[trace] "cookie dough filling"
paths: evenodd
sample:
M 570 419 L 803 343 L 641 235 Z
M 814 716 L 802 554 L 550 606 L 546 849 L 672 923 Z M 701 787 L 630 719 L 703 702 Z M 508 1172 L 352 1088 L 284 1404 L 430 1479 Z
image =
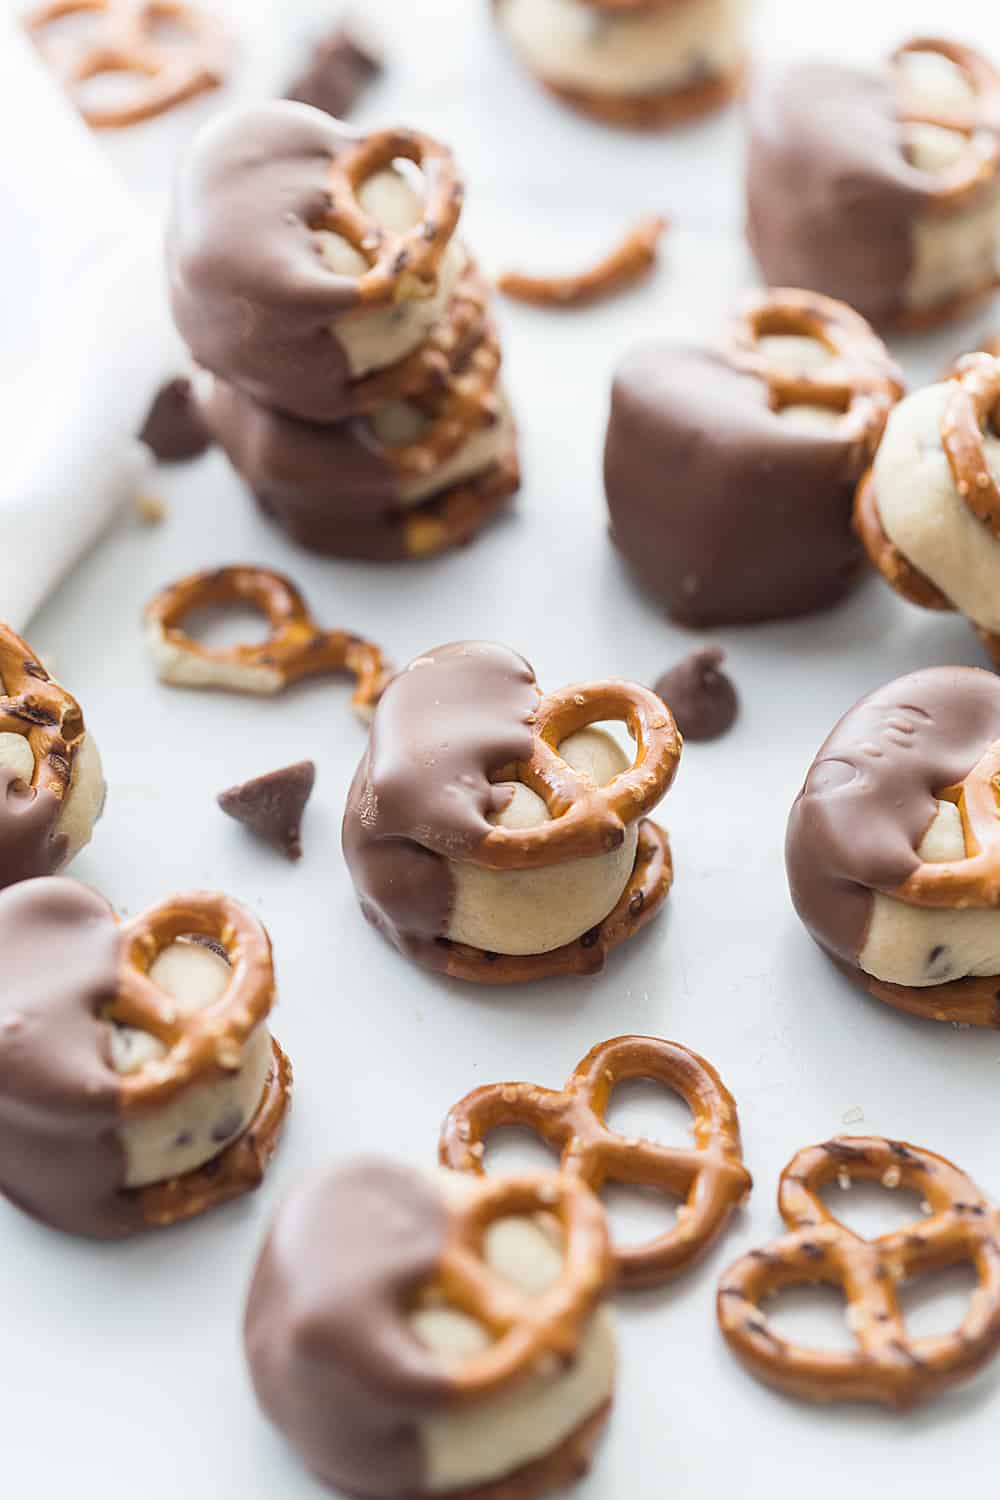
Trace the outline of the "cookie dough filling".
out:
M 958 491 L 942 442 L 943 415 L 954 390 L 950 382 L 923 389 L 904 400 L 893 412 L 873 469 L 874 496 L 882 527 L 899 552 L 945 595 L 955 607 L 986 632 L 1000 632 L 1000 541 L 983 525 Z M 990 469 L 1000 483 L 1000 434 L 994 426 L 984 434 L 984 452 Z
M 613 1315 L 600 1301 L 611 1277 L 603 1215 L 595 1199 L 582 1205 L 593 1224 L 593 1261 L 586 1295 L 570 1290 L 569 1335 L 558 1357 L 548 1347 L 543 1301 L 567 1275 L 573 1230 L 548 1213 L 513 1213 L 492 1219 L 474 1251 L 486 1278 L 537 1309 L 539 1350 L 485 1385 L 479 1374 L 511 1337 L 450 1300 L 445 1277 L 457 1219 L 475 1211 L 485 1188 L 474 1179 L 443 1170 L 426 1172 L 369 1159 L 328 1171 L 293 1195 L 279 1212 L 253 1278 L 245 1319 L 246 1349 L 260 1405 L 320 1479 L 352 1496 L 390 1500 L 453 1494 L 468 1500 L 506 1480 L 511 1494 L 533 1498 L 580 1475 L 612 1400 L 617 1366 Z M 542 1173 L 529 1191 L 535 1202 L 567 1190 L 564 1178 Z
M 584 0 L 499 0 L 500 23 L 527 64 L 548 82 L 565 88 L 619 95 L 656 95 L 732 74 L 741 63 L 745 42 L 746 0 L 681 0 L 610 10 Z
M 244 1048 L 241 1067 L 220 1080 L 192 1086 L 163 1109 L 125 1123 L 121 1131 L 126 1160 L 125 1187 L 136 1188 L 190 1172 L 216 1157 L 245 1130 L 259 1107 L 272 1061 L 271 1037 L 267 1025 L 259 1025 Z M 231 969 L 226 959 L 206 944 L 182 938 L 165 949 L 152 964 L 148 975 L 154 984 L 175 1000 L 181 1015 L 204 1009 L 219 1000 L 231 980 Z M 145 1031 L 116 1025 L 111 1035 L 111 1064 L 122 1075 L 133 1074 L 163 1059 L 168 1054 L 162 1043 Z
M 498 412 L 493 423 L 472 433 L 453 455 L 424 473 L 403 478 L 398 487 L 396 503 L 404 507 L 414 506 L 434 495 L 486 471 L 516 452 L 516 433 L 510 404 L 502 388 L 498 387 L 496 393 Z M 429 418 L 412 403 L 398 402 L 379 409 L 370 419 L 373 432 L 379 444 L 389 447 L 419 444 L 429 425 Z

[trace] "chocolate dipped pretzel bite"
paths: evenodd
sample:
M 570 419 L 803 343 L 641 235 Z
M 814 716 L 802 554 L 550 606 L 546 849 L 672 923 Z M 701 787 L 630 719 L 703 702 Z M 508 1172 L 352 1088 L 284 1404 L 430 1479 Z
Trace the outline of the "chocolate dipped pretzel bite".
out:
M 963 356 L 948 380 L 912 394 L 893 412 L 874 463 L 859 487 L 855 504 L 855 526 L 874 564 L 900 596 L 924 608 L 960 612 L 968 618 L 995 663 L 1000 664 L 1000 360 L 983 353 Z
M 792 902 L 811 935 L 839 966 L 875 997 L 899 1009 L 936 1020 L 1000 1027 L 1000 727 L 1000 680 L 975 668 L 944 667 L 924 670 L 896 680 L 863 699 L 845 715 L 819 751 L 791 813 L 785 846 Z
M 90 840 L 96 822 L 102 812 L 106 791 L 98 749 L 86 729 L 80 706 L 47 672 L 34 656 L 29 646 L 7 626 L 0 623 L 0 888 L 37 876 L 51 875 L 65 867 Z
M 939 39 L 917 38 L 899 49 L 882 68 L 868 70 L 828 63 L 797 64 L 760 82 L 751 96 L 748 172 L 748 237 L 767 280 L 809 286 L 849 302 L 880 327 L 921 328 L 947 320 L 995 288 L 1000 272 L 1000 76 L 986 57 L 967 47 Z
M 254 1275 L 245 1318 L 246 1351 L 258 1402 L 320 1480 L 359 1500 L 411 1500 L 439 1494 L 455 1500 L 531 1500 L 582 1475 L 610 1410 L 615 1378 L 615 1336 L 610 1310 L 601 1306 L 610 1289 L 612 1266 L 603 1211 L 590 1191 L 574 1178 L 546 1172 L 482 1181 L 443 1171 L 424 1172 L 371 1158 L 326 1171 L 292 1195 L 278 1213 Z
M 0 998 L 0 1191 L 30 1215 L 65 1232 L 101 1239 L 117 1238 L 184 1220 L 257 1187 L 275 1146 L 289 1100 L 291 1068 L 267 1027 L 275 986 L 269 939 L 253 915 L 225 896 L 201 892 L 175 896 L 122 924 L 101 895 L 70 880 L 49 878 L 26 882 L 0 895 L 0 943 L 4 951 L 5 981 Z
M 623 1036 L 593 1047 L 559 1092 L 524 1083 L 495 1084 L 477 1088 L 450 1110 L 441 1131 L 439 1154 L 443 1166 L 483 1176 L 486 1140 L 493 1131 L 506 1126 L 528 1127 L 561 1152 L 560 1172 L 578 1177 L 596 1193 L 608 1182 L 635 1184 L 682 1200 L 675 1225 L 648 1243 L 613 1246 L 618 1278 L 628 1288 L 659 1284 L 688 1270 L 722 1233 L 733 1211 L 751 1191 L 752 1179 L 743 1163 L 739 1124 L 734 1099 L 711 1064 L 683 1046 L 655 1037 Z M 665 1146 L 651 1140 L 625 1137 L 605 1123 L 613 1091 L 622 1083 L 636 1079 L 654 1080 L 679 1095 L 692 1111 L 694 1143 L 689 1149 Z
M 944 1158 L 902 1142 L 875 1138 L 841 1137 L 799 1152 L 782 1173 L 777 1203 L 790 1232 L 785 1237 L 741 1259 L 724 1274 L 718 1290 L 717 1309 L 720 1326 L 733 1352 L 755 1376 L 786 1393 L 814 1402 L 870 1401 L 904 1411 L 973 1376 L 1000 1352 L 1000 1214 L 965 1174 Z M 819 1284 L 838 1287 L 845 1296 L 847 1323 L 858 1347 L 848 1352 L 792 1344 L 772 1328 L 760 1304 L 766 1298 L 788 1287 Z M 868 1241 L 837 1219 L 820 1198 L 820 1190 L 836 1181 L 847 1188 L 855 1181 L 879 1182 L 889 1189 L 903 1188 L 920 1195 L 930 1216 L 903 1229 Z M 918 1338 L 908 1333 L 896 1289 L 906 1279 L 963 1264 L 976 1271 L 977 1286 L 960 1327 L 942 1335 Z
M 530 71 L 556 96 L 582 112 L 611 125 L 645 129 L 665 128 L 716 109 L 727 103 L 740 84 L 745 60 L 747 0 L 492 0 L 498 24 Z
M 306 104 L 278 101 L 220 118 L 203 129 L 178 176 L 168 237 L 168 260 L 174 318 L 196 361 L 259 403 L 308 421 L 332 422 L 360 411 L 354 384 L 411 356 L 446 314 L 468 260 L 455 234 L 464 193 L 449 150 L 429 137 L 400 128 L 363 135 Z M 399 167 L 404 160 L 419 169 L 417 183 Z
M 127 127 L 146 121 L 223 84 L 230 56 L 230 43 L 216 18 L 184 0 L 44 0 L 26 13 L 24 26 L 88 124 L 99 129 Z M 89 92 L 92 81 L 110 74 L 131 80 L 129 90 L 103 102 Z M 56 36 L 58 25 L 67 17 L 93 17 L 92 27 L 78 31 L 72 39 Z M 158 27 L 169 23 L 172 44 L 164 46 L 158 38 Z
M 642 585 L 681 623 L 696 626 L 745 623 L 797 615 L 832 606 L 846 593 L 856 577 L 863 557 L 850 523 L 855 485 L 872 460 L 890 412 L 902 392 L 902 376 L 868 323 L 845 305 L 811 292 L 778 287 L 749 297 L 718 350 L 651 343 L 626 357 L 616 372 L 605 452 L 605 484 L 614 542 Z
M 668 892 L 672 871 L 666 835 L 646 817 L 670 788 L 682 745 L 668 709 L 651 690 L 616 681 L 577 685 L 543 697 L 528 663 L 502 646 L 466 641 L 445 646 L 416 659 L 390 683 L 375 714 L 368 748 L 350 791 L 343 829 L 344 851 L 364 914 L 399 950 L 428 967 L 477 982 L 500 984 L 601 969 L 609 948 L 628 938 L 656 913 Z M 624 722 L 637 748 L 632 763 L 599 724 Z

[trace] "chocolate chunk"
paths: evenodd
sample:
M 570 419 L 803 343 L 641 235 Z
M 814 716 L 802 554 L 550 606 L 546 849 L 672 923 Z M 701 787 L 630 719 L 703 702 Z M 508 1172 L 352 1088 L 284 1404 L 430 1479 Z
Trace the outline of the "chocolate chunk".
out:
M 654 689 L 669 707 L 684 738 L 695 741 L 706 741 L 718 738 L 730 729 L 738 715 L 739 703 L 737 692 L 730 678 L 720 670 L 725 655 L 721 649 L 712 647 L 697 650 L 679 662 L 660 677 Z
M 315 43 L 304 68 L 287 91 L 286 98 L 316 107 L 337 118 L 346 118 L 364 91 L 383 71 L 382 61 L 343 25 L 339 26 Z
M 188 379 L 177 376 L 163 385 L 154 398 L 139 434 L 140 440 L 150 448 L 157 461 L 163 463 L 176 463 L 196 459 L 211 445 L 211 438 L 203 422 Z
M 301 857 L 301 819 L 315 782 L 315 764 L 311 761 L 303 761 L 261 776 L 221 792 L 217 798 L 220 808 L 229 816 L 240 822 L 294 861 Z

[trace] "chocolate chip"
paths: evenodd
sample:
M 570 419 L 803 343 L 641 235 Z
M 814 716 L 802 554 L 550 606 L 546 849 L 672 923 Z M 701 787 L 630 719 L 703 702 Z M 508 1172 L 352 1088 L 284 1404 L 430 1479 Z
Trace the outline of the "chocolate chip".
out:
M 230 788 L 217 795 L 217 801 L 222 810 L 293 860 L 301 858 L 301 825 L 303 813 L 315 783 L 315 764 L 311 761 L 303 761 Z
M 704 648 L 694 652 L 675 665 L 659 678 L 654 689 L 671 710 L 682 736 L 691 741 L 708 741 L 720 737 L 730 729 L 739 712 L 739 699 L 731 679 L 720 670 L 725 655 L 720 648 Z
M 304 68 L 288 89 L 287 98 L 308 104 L 340 119 L 347 117 L 366 88 L 376 79 L 383 69 L 382 61 L 342 25 L 338 26 L 315 44 Z
M 138 437 L 152 452 L 157 461 L 163 463 L 179 463 L 197 458 L 211 446 L 211 439 L 204 423 L 189 380 L 178 376 L 164 384 L 154 397 Z

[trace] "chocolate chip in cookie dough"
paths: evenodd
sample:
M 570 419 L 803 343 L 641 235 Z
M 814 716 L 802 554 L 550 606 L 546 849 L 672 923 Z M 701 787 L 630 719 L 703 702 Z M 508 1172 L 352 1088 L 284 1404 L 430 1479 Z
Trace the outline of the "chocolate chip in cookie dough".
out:
M 138 437 L 152 452 L 155 459 L 161 463 L 177 463 L 195 459 L 205 452 L 211 444 L 211 439 L 204 425 L 188 379 L 184 377 L 177 377 L 165 383 L 154 397 Z
M 707 741 L 720 737 L 730 729 L 738 714 L 739 702 L 736 690 L 730 678 L 721 669 L 725 654 L 718 647 L 698 649 L 659 677 L 654 689 L 672 711 L 683 738 L 694 741 Z
M 339 26 L 315 43 L 305 67 L 289 88 L 286 98 L 319 108 L 339 120 L 347 117 L 363 92 L 384 71 L 381 59 L 343 25 Z
M 301 858 L 301 826 L 302 816 L 315 782 L 315 764 L 311 761 L 303 761 L 261 776 L 221 792 L 216 799 L 224 812 L 293 860 Z

